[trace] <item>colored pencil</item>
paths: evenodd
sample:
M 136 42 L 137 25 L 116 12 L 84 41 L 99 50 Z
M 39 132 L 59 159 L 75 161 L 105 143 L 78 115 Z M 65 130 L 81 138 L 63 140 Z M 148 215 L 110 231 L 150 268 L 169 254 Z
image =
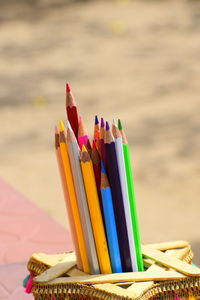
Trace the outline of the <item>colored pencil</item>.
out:
M 80 218 L 76 196 L 74 185 L 69 158 L 67 145 L 66 142 L 65 129 L 64 125 L 62 121 L 60 121 L 60 131 L 59 138 L 61 155 L 65 173 L 66 181 L 68 189 L 69 196 L 72 212 L 74 222 L 76 230 L 78 242 L 83 269 L 84 272 L 89 273 L 90 269 L 89 268 L 89 264 L 87 256 L 86 248 Z
M 108 174 L 108 178 L 110 183 L 114 209 L 119 243 L 122 266 L 124 272 L 132 272 L 132 266 L 131 262 L 129 245 L 128 234 L 126 224 L 125 212 L 124 209 L 122 192 L 121 187 L 116 153 L 114 140 L 112 135 L 110 129 L 108 122 L 106 122 L 106 130 L 104 139 L 105 143 L 106 161 L 106 166 Z
M 80 115 L 79 120 L 78 135 L 78 141 L 80 149 L 82 149 L 82 146 L 85 145 L 85 147 L 88 147 L 88 143 L 89 139 L 88 136 L 83 120 L 83 119 Z
M 91 159 L 87 151 L 85 146 L 83 144 L 80 160 L 81 158 L 81 166 L 84 183 L 85 187 L 90 215 L 94 236 L 96 247 L 99 263 L 101 273 L 112 273 L 109 254 L 107 244 L 103 223 L 99 202 L 97 190 L 95 180 L 93 168 Z
M 106 160 L 105 147 L 104 143 L 105 127 L 105 123 L 103 118 L 101 118 L 100 133 L 99 143 L 99 147 L 98 147 L 100 155 L 101 155 L 101 158 L 103 161 L 105 165 Z
M 97 189 L 99 200 L 100 207 L 103 221 L 104 227 L 105 227 L 104 213 L 103 208 L 101 194 L 100 188 L 101 178 L 101 161 L 99 153 L 97 149 L 96 150 L 96 145 L 93 139 L 93 146 L 91 152 L 91 158 L 93 165 L 93 167 L 95 178 Z
M 100 129 L 98 117 L 96 114 L 95 119 L 94 132 L 93 139 L 95 142 L 96 143 L 97 143 L 100 137 Z
M 122 138 L 116 123 L 114 119 L 112 127 L 112 132 L 115 139 L 115 146 L 117 157 L 117 161 L 119 170 L 119 174 L 121 186 L 123 200 L 125 215 L 129 243 L 130 253 L 131 257 L 132 269 L 134 272 L 138 271 L 137 261 L 136 256 L 136 252 L 134 238 L 132 223 L 131 216 L 129 201 L 128 189 L 127 185 L 126 174 L 123 151 Z
M 60 150 L 59 136 L 59 132 L 56 126 L 55 127 L 55 149 L 58 167 L 60 175 L 61 183 L 63 191 L 64 197 L 68 215 L 69 224 L 70 228 L 70 232 L 72 233 L 72 240 L 74 245 L 77 262 L 77 266 L 79 269 L 83 269 L 83 267 L 81 259 L 77 236 L 75 227 L 74 220 L 72 215 L 72 211 L 69 196 L 68 187 L 66 181 L 65 173 Z
M 80 215 L 86 247 L 87 253 L 90 269 L 90 274 L 98 274 L 100 273 L 97 255 L 95 245 L 92 228 L 90 218 L 87 202 L 84 186 L 81 169 L 80 164 L 80 158 L 79 149 L 76 138 L 73 132 L 70 128 L 70 125 L 68 121 L 67 132 L 67 142 L 69 154 L 70 161 L 74 182 L 76 194 Z
M 100 191 L 100 187 L 101 173 L 101 161 L 99 153 L 97 149 L 96 150 L 96 145 L 94 141 L 93 142 L 91 153 L 91 157 L 93 165 L 94 172 L 96 184 L 97 186 L 97 190 Z
M 133 228 L 136 251 L 137 262 L 139 271 L 143 271 L 144 267 L 142 257 L 141 247 L 140 236 L 138 219 L 137 212 L 135 197 L 134 189 L 133 176 L 131 164 L 130 151 L 129 147 L 124 131 L 122 127 L 122 124 L 120 120 L 118 120 L 118 127 L 122 136 L 123 148 L 124 157 L 125 163 L 126 174 L 128 189 L 130 208 L 131 212 L 132 226 Z
M 77 108 L 76 103 L 70 88 L 69 84 L 67 82 L 66 87 L 66 110 L 68 118 L 69 121 L 76 137 L 78 136 L 78 128 L 79 120 Z
M 110 256 L 111 263 L 113 272 L 116 273 L 121 273 L 122 271 L 121 259 L 117 234 L 115 219 L 113 206 L 113 202 L 112 198 L 111 191 L 104 166 L 103 162 L 102 160 L 101 167 L 101 191 L 104 214 L 106 229 L 108 243 Z

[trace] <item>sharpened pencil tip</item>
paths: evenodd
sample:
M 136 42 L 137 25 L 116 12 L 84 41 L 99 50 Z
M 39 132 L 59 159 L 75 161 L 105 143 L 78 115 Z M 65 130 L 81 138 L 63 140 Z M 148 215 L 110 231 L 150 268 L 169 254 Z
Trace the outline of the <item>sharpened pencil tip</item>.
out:
M 55 130 L 55 134 L 59 134 L 58 128 L 57 125 L 54 126 Z
M 64 124 L 62 120 L 61 119 L 59 123 L 60 125 L 60 132 L 62 132 L 66 129 L 65 128 Z
M 101 172 L 105 174 L 106 174 L 105 168 L 104 165 L 103 160 L 101 160 Z
M 72 128 L 70 123 L 69 120 L 66 121 L 67 127 L 68 128 L 72 131 Z
M 117 123 L 115 118 L 113 118 L 113 125 L 117 127 Z
M 105 127 L 105 123 L 103 118 L 101 118 L 101 128 L 104 128 Z
M 82 152 L 87 152 L 87 150 L 85 146 L 86 145 L 82 145 Z
M 108 122 L 106 120 L 106 131 L 110 130 L 110 127 Z
M 120 119 L 118 119 L 118 129 L 121 130 L 123 129 L 122 124 Z
M 95 125 L 99 124 L 98 116 L 96 114 L 95 119 Z
M 96 149 L 96 144 L 94 140 L 92 142 L 92 148 L 95 149 Z
M 71 90 L 69 84 L 67 82 L 66 87 L 66 92 L 69 93 L 70 93 Z

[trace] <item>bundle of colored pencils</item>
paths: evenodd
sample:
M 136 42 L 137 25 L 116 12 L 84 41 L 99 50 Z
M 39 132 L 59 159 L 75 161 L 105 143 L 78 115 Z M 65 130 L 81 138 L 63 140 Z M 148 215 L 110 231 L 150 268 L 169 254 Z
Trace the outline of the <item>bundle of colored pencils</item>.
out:
M 100 124 L 97 116 L 95 117 L 94 136 L 91 144 L 82 118 L 79 115 L 75 101 L 68 83 L 66 86 L 66 108 L 68 120 L 65 127 L 63 121 L 60 121 L 60 130 L 55 126 L 55 146 L 57 159 L 68 215 L 77 261 L 77 265 L 80 270 L 90 274 L 143 271 L 143 264 L 135 199 L 129 146 L 120 120 L 117 125 L 114 119 L 111 129 L 108 122 L 105 123 L 102 117 Z

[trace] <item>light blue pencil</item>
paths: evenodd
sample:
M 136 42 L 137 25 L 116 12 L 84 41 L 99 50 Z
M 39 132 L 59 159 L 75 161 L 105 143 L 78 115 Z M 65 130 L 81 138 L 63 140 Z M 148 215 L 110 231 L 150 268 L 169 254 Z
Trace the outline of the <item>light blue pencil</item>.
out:
M 112 200 L 111 189 L 109 185 L 109 184 L 104 166 L 103 161 L 101 163 L 101 191 L 103 208 L 105 221 L 107 238 L 108 240 L 108 245 L 111 263 L 113 273 L 121 273 L 122 271 L 122 267 L 120 253 L 118 240 L 116 226 L 114 212 Z

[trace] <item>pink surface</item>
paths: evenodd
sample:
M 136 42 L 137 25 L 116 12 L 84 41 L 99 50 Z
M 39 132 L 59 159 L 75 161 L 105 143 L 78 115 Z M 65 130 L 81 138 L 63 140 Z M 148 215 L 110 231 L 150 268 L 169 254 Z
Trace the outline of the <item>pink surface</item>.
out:
M 52 254 L 65 252 L 73 249 L 72 241 L 69 232 L 60 225 L 44 212 L 2 180 L 0 180 L 0 300 L 10 299 L 30 299 L 31 295 L 25 295 L 21 286 L 21 282 L 27 273 L 26 268 L 26 263 L 30 256 L 35 252 L 42 252 Z M 16 263 L 22 261 L 25 263 Z
M 6 264 L 0 265 L 0 300 L 33 300 L 33 296 L 31 294 L 27 294 L 24 292 L 24 288 L 22 286 L 22 282 L 23 278 L 27 275 L 26 263 L 22 263 L 16 263 Z

